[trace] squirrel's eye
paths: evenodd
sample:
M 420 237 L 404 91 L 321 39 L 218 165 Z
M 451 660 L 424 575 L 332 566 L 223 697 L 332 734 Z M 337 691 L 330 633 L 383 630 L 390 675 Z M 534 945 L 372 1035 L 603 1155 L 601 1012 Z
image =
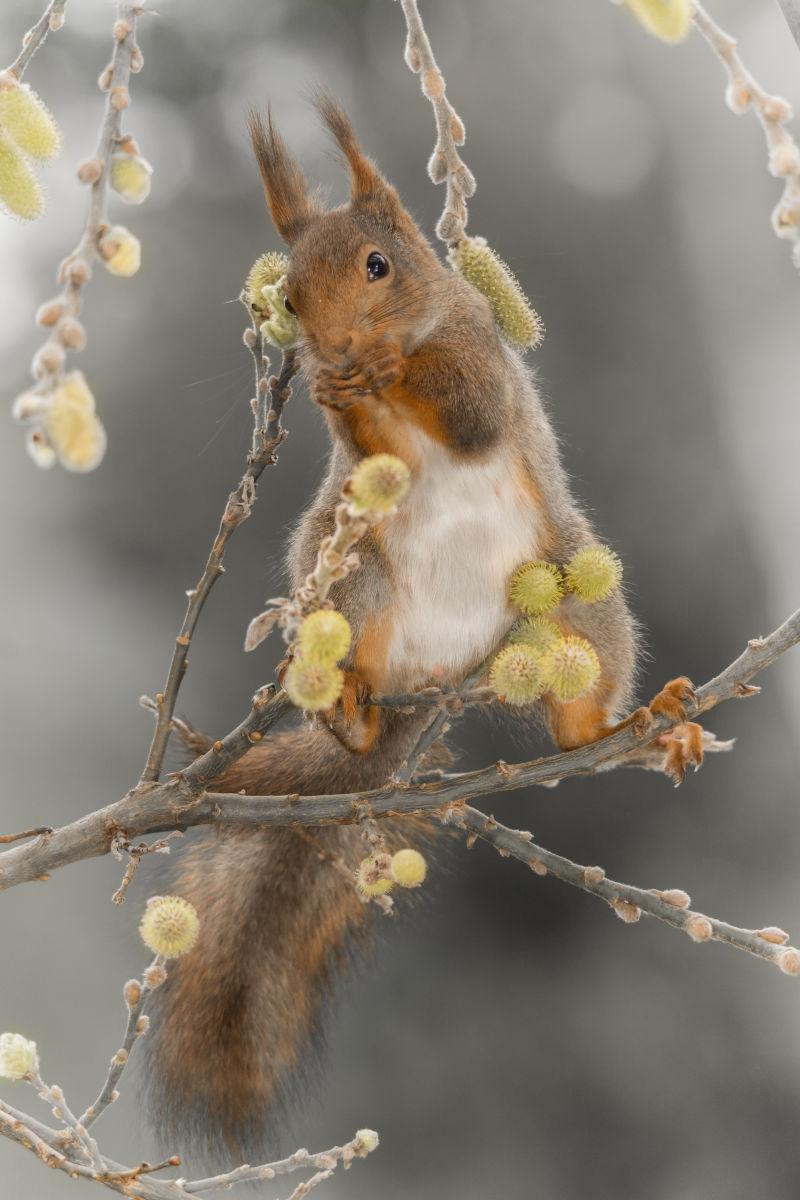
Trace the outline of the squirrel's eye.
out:
M 389 271 L 389 264 L 385 257 L 378 252 L 371 252 L 367 259 L 367 274 L 369 283 L 387 275 Z
M 296 315 L 295 310 L 288 297 L 284 297 L 284 305 L 286 310 L 292 315 Z

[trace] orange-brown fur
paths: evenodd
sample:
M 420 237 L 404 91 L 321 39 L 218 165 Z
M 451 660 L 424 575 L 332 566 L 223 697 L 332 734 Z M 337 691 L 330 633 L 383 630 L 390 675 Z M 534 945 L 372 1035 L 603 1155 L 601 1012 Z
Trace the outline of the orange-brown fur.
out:
M 333 444 L 327 475 L 292 539 L 290 558 L 295 586 L 312 568 L 321 538 L 330 533 L 342 484 L 359 457 L 381 451 L 399 455 L 412 469 L 408 501 L 385 530 L 370 532 L 359 545 L 360 568 L 335 585 L 330 596 L 354 630 L 345 691 L 333 713 L 256 746 L 216 788 L 260 794 L 351 792 L 381 785 L 407 757 L 430 717 L 424 709 L 408 716 L 369 706 L 369 693 L 422 687 L 432 677 L 464 678 L 502 641 L 514 616 L 506 601 L 507 573 L 526 558 L 543 557 L 562 563 L 595 534 L 571 493 L 535 383 L 517 355 L 502 343 L 485 298 L 441 262 L 373 163 L 360 151 L 347 118 L 329 97 L 317 105 L 350 168 L 351 196 L 348 205 L 325 213 L 309 194 L 302 172 L 269 121 L 252 118 L 251 135 L 273 221 L 292 249 L 286 291 L 303 335 L 301 360 L 312 398 L 326 414 Z M 303 1065 L 302 1046 L 314 1039 L 336 967 L 367 917 L 348 878 L 320 858 L 310 839 L 285 828 L 247 834 L 223 834 L 196 842 L 185 856 L 174 889 L 198 906 L 202 931 L 196 949 L 172 966 L 166 986 L 159 988 L 150 1050 L 158 1119 L 166 1133 L 192 1135 L 231 1154 L 263 1140 L 269 1115 Z M 591 607 L 568 597 L 558 612 L 564 627 L 590 640 L 599 654 L 603 680 L 590 697 L 563 706 L 548 700 L 542 712 L 556 742 L 565 749 L 592 740 L 611 726 L 626 704 L 635 662 L 635 630 L 623 598 L 617 594 Z M 317 834 L 322 848 L 354 868 L 364 851 L 357 830 L 327 827 Z M 387 276 L 370 279 L 366 261 L 377 251 L 389 265 Z M 397 660 L 403 636 L 417 657 Z

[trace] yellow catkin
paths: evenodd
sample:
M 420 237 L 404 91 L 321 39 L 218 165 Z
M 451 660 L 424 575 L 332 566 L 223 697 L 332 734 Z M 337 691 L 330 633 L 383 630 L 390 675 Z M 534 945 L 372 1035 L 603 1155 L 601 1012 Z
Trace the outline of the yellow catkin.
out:
M 351 508 L 357 513 L 367 512 L 390 513 L 404 498 L 410 485 L 410 472 L 408 466 L 398 457 L 388 454 L 376 454 L 362 460 L 352 473 L 344 490 Z
M 7 212 L 25 220 L 33 220 L 41 216 L 44 210 L 43 194 L 38 180 L 29 163 L 14 143 L 7 137 L 0 134 L 0 204 Z
M 593 603 L 607 598 L 620 584 L 622 577 L 622 565 L 618 556 L 606 545 L 594 544 L 583 548 L 575 553 L 565 566 L 564 574 L 567 585 L 574 594 L 587 603 Z
M 598 657 L 593 647 L 585 639 L 575 636 L 570 636 L 563 639 L 542 658 L 542 667 L 546 688 L 559 701 L 565 702 L 577 699 L 591 689 L 599 678 L 601 669 Z
M 17 1081 L 39 1074 L 39 1061 L 36 1043 L 19 1034 L 9 1032 L 5 1032 L 0 1035 L 0 1077 Z
M 692 15 L 692 0 L 624 0 L 628 8 L 649 33 L 667 43 L 676 43 L 685 39 L 691 27 Z
M 545 679 L 541 656 L 525 644 L 512 645 L 501 650 L 495 658 L 490 668 L 489 679 L 490 685 L 505 702 L 512 705 L 523 705 L 530 704 L 541 696 L 545 689 Z
M 334 664 L 340 661 L 348 652 L 351 642 L 351 631 L 349 623 L 341 613 L 335 610 L 323 609 L 310 614 L 302 623 L 298 635 L 298 642 L 304 661 L 328 664 Z
M 558 626 L 552 621 L 544 617 L 528 617 L 515 622 L 508 639 L 511 644 L 519 644 L 527 646 L 535 652 L 541 655 L 554 647 L 561 638 L 561 632 Z
M 450 251 L 448 257 L 453 268 L 478 289 L 488 301 L 499 330 L 508 341 L 521 348 L 535 348 L 541 343 L 544 331 L 541 319 L 531 305 L 510 269 L 482 238 L 466 238 Z
M 544 561 L 525 563 L 515 571 L 510 580 L 508 593 L 511 603 L 529 615 L 538 615 L 555 608 L 563 597 L 564 587 L 561 573 L 555 565 Z
M 262 290 L 265 286 L 277 284 L 287 273 L 289 266 L 289 260 L 285 254 L 278 252 L 268 252 L 261 255 L 253 264 L 248 273 L 245 285 L 245 292 L 248 303 L 257 310 L 262 311 L 266 308 L 265 299 L 262 295 Z
M 151 187 L 152 167 L 139 156 L 122 152 L 112 156 L 109 179 L 110 185 L 117 194 L 128 203 L 137 204 L 141 203 L 150 195 Z
M 323 711 L 332 707 L 340 697 L 344 682 L 343 672 L 337 667 L 329 663 L 307 661 L 301 653 L 292 662 L 286 672 L 283 683 L 288 696 L 296 706 L 308 711 Z
M 427 872 L 427 864 L 423 855 L 418 851 L 412 848 L 403 848 L 393 855 L 390 866 L 391 878 L 400 886 L 406 888 L 417 888 L 424 882 Z
M 95 411 L 95 403 L 82 372 L 76 371 L 70 373 L 54 391 L 44 417 L 44 425 L 48 438 L 62 466 L 81 474 L 95 469 L 103 459 L 107 443 L 106 433 Z
M 9 86 L 6 82 L 0 88 L 0 125 L 5 133 L 23 151 L 38 161 L 49 161 L 58 154 L 61 146 L 61 133 L 53 117 L 38 95 L 25 82 Z
M 197 941 L 200 925 L 197 913 L 193 905 L 181 897 L 170 895 L 153 897 L 148 902 L 139 927 L 139 933 L 146 946 L 155 953 L 165 958 L 179 957 L 191 950 Z

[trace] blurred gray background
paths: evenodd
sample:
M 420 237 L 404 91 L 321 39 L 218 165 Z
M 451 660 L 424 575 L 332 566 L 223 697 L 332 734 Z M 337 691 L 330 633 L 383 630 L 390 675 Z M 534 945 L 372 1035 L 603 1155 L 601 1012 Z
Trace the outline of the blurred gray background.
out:
M 548 326 L 536 363 L 577 489 L 625 560 L 629 593 L 649 637 L 642 696 L 679 672 L 704 681 L 798 604 L 798 277 L 768 221 L 781 185 L 766 174 L 764 139 L 752 114 L 734 118 L 723 103 L 724 74 L 699 37 L 675 49 L 651 40 L 626 12 L 600 0 L 428 0 L 421 5 L 453 100 L 469 131 L 464 155 L 479 180 L 469 222 L 513 265 Z M 302 98 L 310 83 L 322 81 L 345 99 L 366 145 L 430 231 L 444 199 L 424 174 L 433 139 L 432 113 L 403 62 L 403 13 L 391 0 L 164 0 L 140 30 L 145 62 L 126 123 L 155 167 L 152 198 L 138 210 L 115 202 L 112 214 L 143 239 L 144 267 L 132 281 L 97 274 L 87 293 L 88 347 L 80 358 L 109 431 L 109 455 L 95 475 L 37 472 L 9 418 L 0 447 L 3 500 L 3 830 L 66 821 L 120 796 L 139 775 L 151 729 L 137 698 L 160 687 L 181 615 L 250 435 L 251 364 L 240 340 L 245 313 L 232 301 L 255 254 L 276 245 L 243 132 L 245 106 L 272 99 L 278 122 L 313 178 L 344 199 L 344 179 Z M 626 927 L 598 902 L 480 847 L 444 856 L 420 902 L 386 928 L 381 951 L 346 989 L 330 1028 L 330 1058 L 318 1096 L 291 1136 L 313 1149 L 343 1141 L 364 1124 L 381 1131 L 381 1151 L 326 1186 L 329 1200 L 432 1198 L 723 1200 L 796 1198 L 800 1150 L 800 983 L 721 945 L 701 947 L 654 921 Z M 663 778 L 630 771 L 496 800 L 491 810 L 551 848 L 641 886 L 684 886 L 700 909 L 749 927 L 778 922 L 800 937 L 797 792 L 800 656 L 771 669 L 761 699 L 715 711 L 708 724 L 738 744 L 675 792 Z M 38 1040 L 45 1074 L 82 1107 L 95 1092 L 122 1031 L 121 984 L 147 961 L 135 929 L 144 895 L 156 885 L 152 860 L 122 910 L 109 903 L 122 869 L 109 858 L 77 866 L 2 896 L 0 1025 Z M 46 173 L 50 212 L 33 228 L 1 221 L 0 348 L 7 399 L 27 385 L 35 306 L 54 291 L 53 268 L 78 237 L 86 201 L 73 167 L 93 150 L 102 102 L 94 81 L 107 59 L 113 10 L 105 0 L 69 0 L 66 28 L 39 53 L 29 75 L 65 127 L 65 153 Z M 327 446 L 321 415 L 298 393 L 285 416 L 291 435 L 264 481 L 254 518 L 238 533 L 195 645 L 179 708 L 203 728 L 221 733 L 241 718 L 253 688 L 272 674 L 272 651 L 242 654 L 245 623 L 281 587 L 284 538 L 319 477 Z M 774 3 L 730 0 L 713 11 L 739 35 L 744 59 L 767 87 L 800 102 L 800 56 Z M 101 1129 L 105 1150 L 130 1163 L 155 1152 L 131 1080 Z M 70 1184 L 6 1142 L 0 1146 L 0 1193 L 23 1200 L 62 1196 Z M 460 732 L 467 763 L 539 753 L 479 723 Z M 6 0 L 0 25 L 0 62 L 9 62 L 39 3 Z M 3 1085 L 9 1101 L 26 1103 L 23 1085 Z

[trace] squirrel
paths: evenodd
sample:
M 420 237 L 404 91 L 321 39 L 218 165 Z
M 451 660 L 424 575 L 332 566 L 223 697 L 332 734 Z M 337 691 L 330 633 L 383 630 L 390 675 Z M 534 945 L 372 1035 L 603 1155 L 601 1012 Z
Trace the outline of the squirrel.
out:
M 394 518 L 371 531 L 359 546 L 360 567 L 336 584 L 330 596 L 354 631 L 343 693 L 334 711 L 257 744 L 215 787 L 255 794 L 320 794 L 358 791 L 382 785 L 407 758 L 430 718 L 428 709 L 400 712 L 368 704 L 371 695 L 413 692 L 433 682 L 459 683 L 501 645 L 516 616 L 507 599 L 508 577 L 521 563 L 537 558 L 562 564 L 596 535 L 570 490 L 556 440 L 531 373 L 498 333 L 489 304 L 479 291 L 440 260 L 390 185 L 362 151 L 345 111 L 327 94 L 317 97 L 316 105 L 350 172 L 350 202 L 325 212 L 269 117 L 250 116 L 250 133 L 273 223 L 291 250 L 284 300 L 302 330 L 301 365 L 312 397 L 326 416 L 332 446 L 326 476 L 291 540 L 289 558 L 295 587 L 313 567 L 321 539 L 330 533 L 344 480 L 361 457 L 387 451 L 408 464 L 413 482 Z M 315 829 L 313 839 L 289 828 L 212 835 L 186 851 L 174 890 L 196 905 L 202 929 L 196 948 L 172 964 L 167 981 L 154 995 L 154 1021 L 148 1054 L 155 1118 L 163 1134 L 231 1154 L 252 1153 L 270 1136 L 270 1119 L 303 1084 L 335 976 L 366 931 L 368 910 L 345 875 L 323 859 L 335 854 L 354 866 L 364 854 L 358 829 L 340 826 Z M 537 708 L 555 744 L 564 751 L 592 742 L 625 723 L 660 711 L 681 720 L 692 685 L 683 678 L 668 683 L 647 709 L 621 720 L 629 702 L 637 656 L 637 627 L 619 590 L 594 605 L 564 598 L 553 617 L 564 633 L 586 637 L 600 658 L 601 677 L 588 695 L 564 704 L 546 695 Z M 681 736 L 659 738 L 652 752 L 660 768 L 680 777 L 686 763 L 702 761 L 701 727 L 686 722 Z

